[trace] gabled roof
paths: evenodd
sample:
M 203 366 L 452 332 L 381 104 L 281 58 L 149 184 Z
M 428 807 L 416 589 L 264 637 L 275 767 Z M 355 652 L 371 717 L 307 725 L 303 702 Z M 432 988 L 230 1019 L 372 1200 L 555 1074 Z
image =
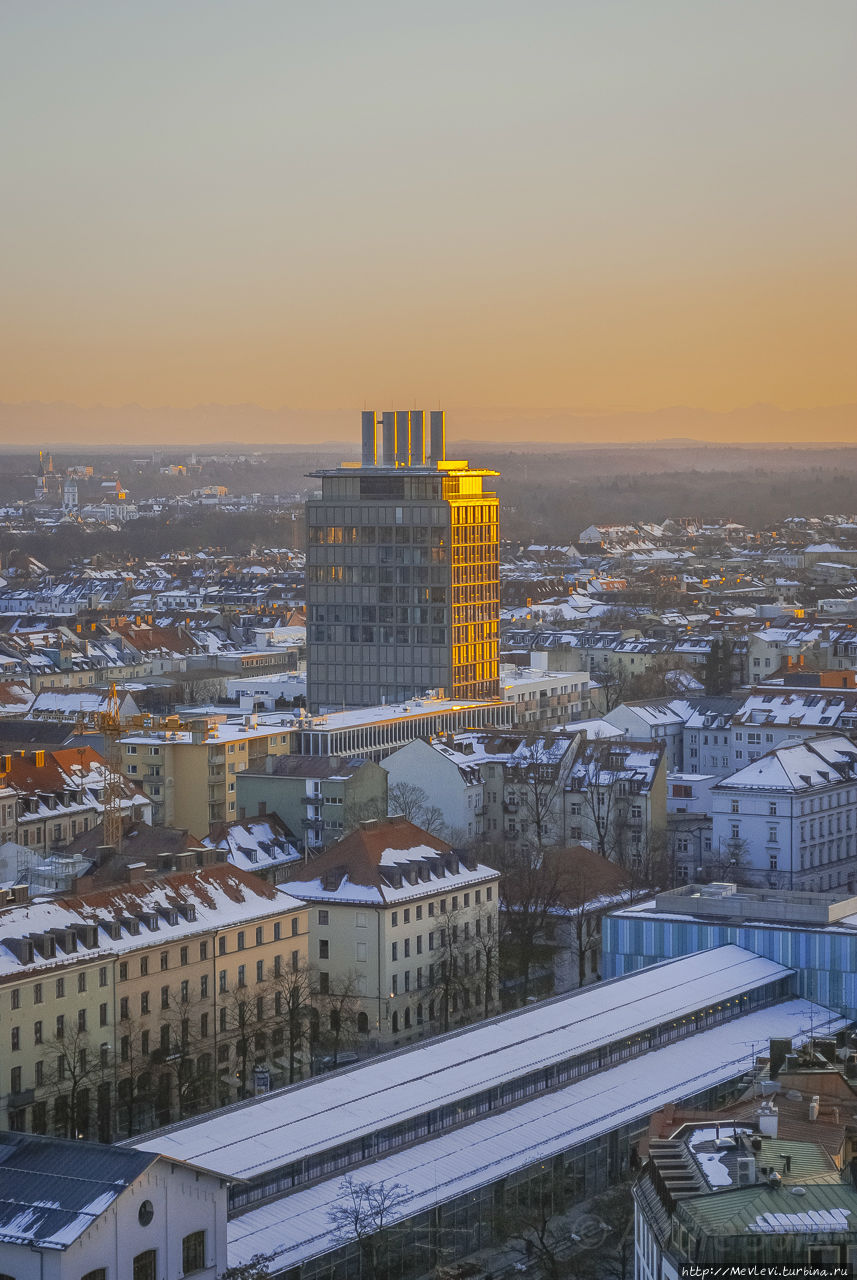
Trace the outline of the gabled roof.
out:
M 56 1250 L 65 1249 L 82 1235 L 144 1171 L 158 1159 L 157 1155 L 136 1149 L 44 1137 L 29 1134 L 0 1132 L 0 1241 Z

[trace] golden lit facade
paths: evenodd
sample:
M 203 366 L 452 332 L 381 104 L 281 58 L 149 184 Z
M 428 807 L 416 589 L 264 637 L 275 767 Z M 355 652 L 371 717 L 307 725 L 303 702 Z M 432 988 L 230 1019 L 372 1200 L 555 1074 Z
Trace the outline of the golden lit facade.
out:
M 432 414 L 432 462 L 424 460 L 422 413 L 383 414 L 384 460 L 377 462 L 373 414 L 364 416 L 363 463 L 317 473 L 322 483 L 321 495 L 307 502 L 308 705 L 311 711 L 400 703 L 430 693 L 458 700 L 499 697 L 499 543 L 497 494 L 489 484 L 496 472 L 471 469 L 465 461 L 447 461 L 443 455 L 442 415 Z

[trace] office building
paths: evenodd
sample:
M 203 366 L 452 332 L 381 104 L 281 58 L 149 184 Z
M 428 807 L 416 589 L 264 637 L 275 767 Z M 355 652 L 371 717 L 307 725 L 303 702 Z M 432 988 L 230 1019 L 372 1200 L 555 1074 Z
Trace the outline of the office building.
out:
M 487 484 L 496 472 L 472 469 L 467 462 L 446 460 L 444 413 L 430 413 L 430 461 L 426 456 L 424 411 L 363 414 L 362 463 L 314 473 L 321 481 L 321 494 L 307 502 L 308 705 L 311 711 L 363 707 L 405 701 L 428 692 L 455 700 L 491 699 L 499 697 L 498 635 L 499 597 L 498 498 Z

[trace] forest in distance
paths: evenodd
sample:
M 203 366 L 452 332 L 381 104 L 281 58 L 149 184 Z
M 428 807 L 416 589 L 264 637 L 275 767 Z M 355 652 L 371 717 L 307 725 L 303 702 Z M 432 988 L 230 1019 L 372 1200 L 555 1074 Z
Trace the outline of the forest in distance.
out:
M 779 525 L 786 517 L 852 513 L 857 507 L 857 447 L 710 446 L 681 441 L 631 447 L 563 448 L 534 445 L 528 450 L 469 444 L 466 453 L 453 441 L 447 450 L 450 457 L 467 456 L 471 465 L 499 471 L 502 538 L 513 543 L 572 543 L 588 525 L 689 518 L 705 522 L 732 520 L 756 529 Z M 32 502 L 36 458 L 19 452 L 0 454 L 0 504 L 8 510 L 5 530 L 0 516 L 0 553 L 21 545 L 55 571 L 88 555 L 126 560 L 212 548 L 239 554 L 255 546 L 303 546 L 302 501 L 319 485 L 309 472 L 356 459 L 355 451 L 335 448 L 320 452 L 267 450 L 253 463 L 221 453 L 203 463 L 192 476 L 166 476 L 158 468 L 126 453 L 84 449 L 53 454 L 56 471 L 83 461 L 94 466 L 93 488 L 112 475 L 127 489 L 129 502 L 151 497 L 177 500 L 202 485 L 223 484 L 231 495 L 259 495 L 263 504 L 235 511 L 189 505 L 169 508 L 159 517 L 130 521 L 120 528 L 67 523 L 58 533 L 39 529 L 40 504 Z M 183 459 L 187 454 L 175 449 L 162 460 Z M 279 494 L 276 511 L 269 501 Z

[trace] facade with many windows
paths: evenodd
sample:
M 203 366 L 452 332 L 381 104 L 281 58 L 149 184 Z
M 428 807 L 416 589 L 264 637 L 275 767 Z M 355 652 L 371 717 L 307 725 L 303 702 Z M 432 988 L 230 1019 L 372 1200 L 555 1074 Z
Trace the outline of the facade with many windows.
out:
M 307 502 L 308 709 L 312 710 L 372 706 L 411 699 L 431 691 L 453 699 L 482 699 L 499 697 L 499 545 L 497 493 L 485 483 L 497 474 L 444 459 L 442 415 L 432 414 L 432 460 L 426 463 L 423 413 L 418 411 L 383 415 L 384 449 L 378 459 L 375 414 L 365 415 L 363 465 L 315 473 L 322 482 L 321 495 Z
M 0 1064 L 0 1128 L 106 1141 L 249 1095 L 256 1085 L 256 1068 L 264 1068 L 267 1084 L 284 1080 L 287 1036 L 278 999 L 280 973 L 307 960 L 307 914 L 302 904 L 257 877 L 223 864 L 196 867 L 196 853 L 180 854 L 189 870 L 84 895 L 13 905 L 0 913 Z

